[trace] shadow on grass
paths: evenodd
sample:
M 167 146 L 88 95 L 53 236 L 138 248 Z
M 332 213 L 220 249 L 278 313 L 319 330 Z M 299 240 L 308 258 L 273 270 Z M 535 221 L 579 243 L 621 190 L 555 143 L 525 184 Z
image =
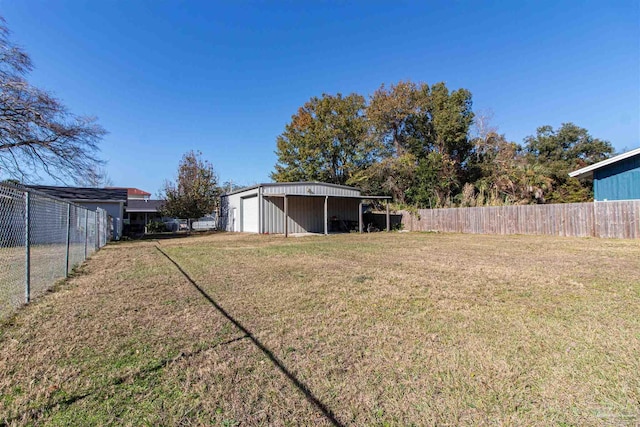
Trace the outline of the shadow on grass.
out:
M 304 394 L 308 401 L 316 407 L 332 425 L 342 427 L 343 425 L 335 416 L 331 410 L 311 392 L 312 391 L 292 373 L 285 366 L 272 352 L 245 327 L 237 320 L 232 316 L 210 296 L 183 270 L 181 266 L 159 247 L 155 246 L 157 250 L 168 259 L 199 292 L 206 299 L 226 318 L 260 349 L 271 361 L 291 382 L 295 386 Z
M 109 383 L 84 392 L 75 394 L 59 400 L 55 400 L 46 405 L 28 410 L 26 413 L 17 415 L 10 418 L 0 418 L 0 426 L 8 425 L 22 418 L 28 414 L 29 418 L 37 418 L 57 406 L 66 407 L 93 395 L 110 387 L 117 386 L 125 383 L 130 380 L 135 380 L 158 371 L 164 368 L 171 363 L 172 363 L 195 356 L 201 353 L 245 339 L 249 338 L 247 334 L 222 342 L 214 344 L 214 345 L 191 352 L 181 352 L 175 357 L 163 359 L 152 365 L 142 368 L 135 372 L 128 375 L 115 377 Z
M 161 240 L 174 239 L 178 239 L 191 237 L 198 236 L 205 236 L 222 233 L 221 231 L 217 230 L 192 230 L 190 231 L 164 232 L 154 233 L 141 233 L 128 235 L 122 241 L 126 242 L 137 241 Z

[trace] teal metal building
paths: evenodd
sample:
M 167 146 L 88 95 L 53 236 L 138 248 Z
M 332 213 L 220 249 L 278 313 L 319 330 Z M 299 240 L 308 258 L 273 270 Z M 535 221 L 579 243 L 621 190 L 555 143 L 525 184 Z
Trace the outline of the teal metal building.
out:
M 572 172 L 569 175 L 576 178 L 589 178 L 593 179 L 595 201 L 632 200 L 640 200 L 640 148 L 639 148 Z

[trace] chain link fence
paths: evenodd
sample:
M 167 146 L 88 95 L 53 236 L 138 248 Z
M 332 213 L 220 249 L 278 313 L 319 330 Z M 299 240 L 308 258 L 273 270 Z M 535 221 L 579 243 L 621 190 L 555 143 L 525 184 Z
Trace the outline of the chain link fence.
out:
M 57 280 L 67 277 L 70 271 L 98 249 L 105 245 L 110 234 L 110 222 L 106 211 L 99 208 L 94 212 L 83 207 L 33 190 L 7 184 L 0 184 L 0 319 L 12 313 L 17 307 L 46 292 Z

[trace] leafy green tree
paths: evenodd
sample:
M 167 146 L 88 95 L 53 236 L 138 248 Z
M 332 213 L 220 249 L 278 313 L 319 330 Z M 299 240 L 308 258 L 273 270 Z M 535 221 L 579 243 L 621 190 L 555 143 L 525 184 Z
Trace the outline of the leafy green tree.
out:
M 473 147 L 468 137 L 470 127 L 473 121 L 471 94 L 467 89 L 460 89 L 450 92 L 444 83 L 438 83 L 430 87 L 426 84 L 421 85 L 421 98 L 424 102 L 420 113 L 412 123 L 411 147 L 413 152 L 420 160 L 413 192 L 415 193 L 414 202 L 420 206 L 435 206 L 450 206 L 455 195 L 459 193 L 466 178 L 466 165 Z
M 202 159 L 202 153 L 198 151 L 189 151 L 183 155 L 178 168 L 177 182 L 165 181 L 164 196 L 165 203 L 162 209 L 162 215 L 177 218 L 198 218 L 214 212 L 218 206 L 220 191 L 218 184 L 218 178 L 211 163 Z
M 456 163 L 446 154 L 436 151 L 431 151 L 418 160 L 415 174 L 416 178 L 413 184 L 407 191 L 408 199 L 414 204 L 420 207 L 427 207 L 431 208 L 444 207 L 450 207 L 454 202 L 453 198 L 454 192 L 460 188 L 461 182 L 458 176 Z
M 360 188 L 366 194 L 384 194 L 391 195 L 395 201 L 402 204 L 406 203 L 406 191 L 413 183 L 415 178 L 416 164 L 416 158 L 410 153 L 406 153 L 398 157 L 383 157 L 369 167 L 358 171 L 348 182 L 349 185 L 353 185 Z
M 366 192 L 391 194 L 399 203 L 417 203 L 425 206 L 450 204 L 453 196 L 460 188 L 465 175 L 465 164 L 473 148 L 467 136 L 473 117 L 471 109 L 471 95 L 465 88 L 450 92 L 443 82 L 432 86 L 403 81 L 388 87 L 383 85 L 371 96 L 368 106 L 362 96 L 353 94 L 346 97 L 326 95 L 313 98 L 298 110 L 277 140 L 278 162 L 271 176 L 275 181 L 318 181 L 359 186 Z
M 401 81 L 395 85 L 391 85 L 387 90 L 384 84 L 372 94 L 366 114 L 375 136 L 385 149 L 383 156 L 388 157 L 400 157 L 408 151 L 408 141 L 411 135 L 410 122 L 414 120 L 420 109 L 420 91 L 418 85 L 409 81 Z
M 553 190 L 548 194 L 547 201 L 554 203 L 588 201 L 592 199 L 592 183 L 588 181 L 580 181 L 567 175 L 571 171 L 604 160 L 612 155 L 614 151 L 610 142 L 592 137 L 586 129 L 577 126 L 572 123 L 563 123 L 559 129 L 555 130 L 550 126 L 539 127 L 535 136 L 530 136 L 525 139 L 525 151 L 529 164 L 544 169 L 547 176 L 553 180 Z
M 415 204 L 428 207 L 451 205 L 452 198 L 460 189 L 465 176 L 465 165 L 473 147 L 468 138 L 468 132 L 473 119 L 470 92 L 462 88 L 451 93 L 443 82 L 430 86 L 425 83 L 418 84 L 407 81 L 392 85 L 387 89 L 383 84 L 372 96 L 367 112 L 374 134 L 383 148 L 385 157 L 393 159 L 384 168 L 377 164 L 372 166 L 372 170 L 364 174 L 379 182 L 387 182 L 386 188 L 397 202 Z
M 474 145 L 481 148 L 469 166 L 478 175 L 474 184 L 477 190 L 475 206 L 490 205 L 517 204 L 544 203 L 546 194 L 552 189 L 553 180 L 547 176 L 544 168 L 529 163 L 522 147 L 508 140 L 502 135 L 492 132 L 474 141 Z
M 271 178 L 277 182 L 296 181 L 316 181 L 340 184 L 345 184 L 359 171 L 373 163 L 376 149 L 369 135 L 367 121 L 364 115 L 365 101 L 361 95 L 353 94 L 343 97 L 340 93 L 335 96 L 324 94 L 320 98 L 314 97 L 304 104 L 292 118 L 291 122 L 285 126 L 285 130 L 277 139 L 277 152 L 278 160 Z

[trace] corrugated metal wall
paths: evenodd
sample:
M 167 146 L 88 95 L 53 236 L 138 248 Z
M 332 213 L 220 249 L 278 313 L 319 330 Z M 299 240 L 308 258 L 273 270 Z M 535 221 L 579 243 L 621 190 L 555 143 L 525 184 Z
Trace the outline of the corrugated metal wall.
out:
M 640 156 L 634 156 L 594 171 L 594 199 L 598 201 L 629 200 L 640 199 Z
M 266 195 L 272 194 L 305 195 L 312 195 L 347 196 L 356 197 L 360 196 L 360 192 L 358 189 L 346 187 L 336 186 L 330 184 L 312 183 L 280 183 L 278 184 L 270 184 L 263 187 L 263 194 Z
M 262 230 L 266 233 L 275 234 L 279 234 L 284 233 L 284 199 L 280 197 L 263 197 L 263 214 L 262 218 L 263 224 Z
M 288 229 L 289 233 L 300 233 L 307 232 L 324 233 L 324 197 L 310 197 L 288 196 L 288 210 L 289 216 Z M 264 197 L 263 206 L 263 232 L 273 234 L 284 234 L 284 197 Z M 328 219 L 334 216 L 341 220 L 358 221 L 358 213 L 359 199 L 336 198 L 330 197 L 328 201 Z
M 263 193 L 262 204 L 258 204 L 260 212 L 260 233 L 280 234 L 284 233 L 284 197 L 269 197 L 269 195 L 288 195 L 288 206 L 289 214 L 288 231 L 292 233 L 313 232 L 324 233 L 324 206 L 325 196 L 329 196 L 328 205 L 328 218 L 335 217 L 341 220 L 352 221 L 358 221 L 358 211 L 359 199 L 343 198 L 341 197 L 359 197 L 361 193 L 358 189 L 328 184 L 312 183 L 278 183 L 249 188 L 245 190 L 223 196 L 221 200 L 220 228 L 227 231 L 246 231 L 246 227 L 242 224 L 243 210 L 246 204 L 242 203 L 243 198 L 256 196 L 261 188 Z
M 289 230 L 293 233 L 308 232 L 313 232 L 317 233 L 324 232 L 324 198 L 314 197 L 290 197 L 288 199 Z
M 334 216 L 341 220 L 354 221 L 358 221 L 359 218 L 358 211 L 360 199 L 353 199 L 329 198 L 328 209 L 328 217 L 330 218 Z

